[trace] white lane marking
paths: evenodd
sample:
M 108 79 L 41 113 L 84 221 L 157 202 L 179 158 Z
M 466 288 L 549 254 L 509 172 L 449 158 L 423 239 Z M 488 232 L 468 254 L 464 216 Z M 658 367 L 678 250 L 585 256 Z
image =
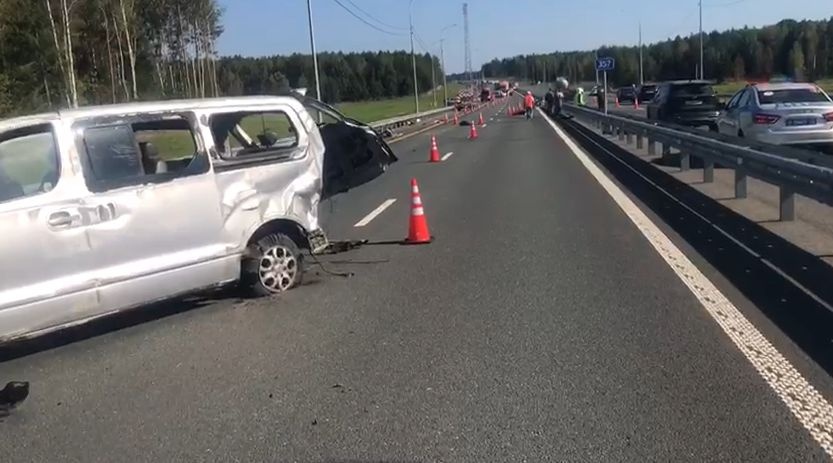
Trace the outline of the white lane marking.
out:
M 485 124 L 485 123 L 480 127 L 483 128 L 487 127 L 488 124 Z
M 445 161 L 454 154 L 453 152 L 449 152 L 442 156 L 441 161 Z
M 590 158 L 587 154 L 552 121 L 544 118 L 577 158 L 612 198 L 699 301 L 707 311 L 799 421 L 829 456 L 833 457 L 833 407 L 743 315 L 685 255 L 636 205 Z
M 367 225 L 379 215 L 383 212 L 394 203 L 396 202 L 396 198 L 391 198 L 386 200 L 379 206 L 358 222 L 353 227 L 363 227 Z

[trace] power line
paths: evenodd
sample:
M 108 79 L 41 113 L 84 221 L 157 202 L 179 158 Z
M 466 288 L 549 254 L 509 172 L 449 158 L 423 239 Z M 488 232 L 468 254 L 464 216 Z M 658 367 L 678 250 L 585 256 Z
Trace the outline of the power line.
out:
M 384 22 L 375 17 L 362 8 L 351 0 L 345 0 L 360 12 L 364 14 L 367 17 L 381 25 L 387 28 L 395 30 L 407 31 L 409 28 L 400 27 L 391 25 Z
M 378 31 L 389 35 L 396 36 L 402 36 L 407 35 L 404 33 L 400 33 L 388 31 L 381 28 L 369 22 L 351 10 L 346 6 L 338 0 L 333 0 L 334 2 L 351 15 L 365 24 L 370 27 Z
M 742 3 L 743 3 L 748 0 L 735 0 L 729 2 L 718 4 L 709 4 L 703 3 L 703 7 L 713 8 L 726 7 L 736 5 Z

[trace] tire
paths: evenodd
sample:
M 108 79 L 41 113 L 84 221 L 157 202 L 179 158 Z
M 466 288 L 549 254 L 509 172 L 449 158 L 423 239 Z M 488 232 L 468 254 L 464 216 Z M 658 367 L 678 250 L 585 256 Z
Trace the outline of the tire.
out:
M 255 243 L 249 246 L 248 256 L 243 260 L 240 283 L 242 290 L 253 297 L 262 297 L 282 293 L 300 285 L 302 281 L 304 268 L 302 254 L 296 243 L 286 235 L 281 233 L 272 233 L 261 238 Z

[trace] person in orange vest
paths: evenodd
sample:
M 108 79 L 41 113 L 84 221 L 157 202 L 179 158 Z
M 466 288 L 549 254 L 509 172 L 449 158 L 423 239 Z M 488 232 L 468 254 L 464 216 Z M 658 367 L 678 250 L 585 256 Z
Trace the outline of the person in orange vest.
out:
M 531 91 L 527 91 L 527 92 L 524 98 L 524 103 L 525 115 L 527 119 L 532 119 L 534 114 L 535 103 L 535 99 Z

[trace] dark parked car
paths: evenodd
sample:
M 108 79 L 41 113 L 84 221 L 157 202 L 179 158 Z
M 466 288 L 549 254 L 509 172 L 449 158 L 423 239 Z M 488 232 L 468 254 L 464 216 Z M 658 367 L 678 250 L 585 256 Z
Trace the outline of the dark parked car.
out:
M 647 103 L 653 100 L 658 88 L 656 84 L 644 84 L 640 86 L 638 93 L 638 101 L 641 103 Z
M 626 104 L 624 103 L 634 104 L 636 97 L 636 92 L 633 86 L 625 86 L 627 87 L 622 87 L 617 90 L 616 96 L 620 104 Z
M 649 120 L 668 122 L 680 125 L 697 127 L 702 126 L 708 126 L 712 131 L 717 131 L 717 120 L 720 108 L 714 89 L 711 83 L 707 81 L 692 80 L 690 81 L 674 81 L 660 84 L 653 100 L 647 104 L 647 116 Z

